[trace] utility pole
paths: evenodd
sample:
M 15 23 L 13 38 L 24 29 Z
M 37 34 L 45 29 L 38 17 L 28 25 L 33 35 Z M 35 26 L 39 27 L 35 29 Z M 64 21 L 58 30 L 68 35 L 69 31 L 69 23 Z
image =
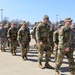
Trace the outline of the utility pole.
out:
M 57 13 L 56 18 L 56 25 L 58 25 L 58 17 L 59 15 Z
M 3 20 L 3 9 L 0 9 L 1 11 L 1 23 Z

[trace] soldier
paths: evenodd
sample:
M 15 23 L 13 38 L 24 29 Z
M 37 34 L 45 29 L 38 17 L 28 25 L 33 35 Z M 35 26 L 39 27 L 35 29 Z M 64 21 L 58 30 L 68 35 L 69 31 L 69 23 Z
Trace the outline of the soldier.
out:
M 71 37 L 71 31 L 70 27 L 72 22 L 71 18 L 66 18 L 65 21 L 65 25 L 61 27 L 61 29 L 59 31 L 59 37 L 58 50 L 56 63 L 55 74 L 56 75 L 60 75 L 59 71 L 60 67 L 62 64 L 62 62 L 65 55 L 67 57 L 70 69 L 70 71 L 71 75 L 75 75 L 74 71 L 75 73 L 75 66 L 73 56 L 73 50 L 71 48 L 72 44 L 71 41 L 72 43 L 71 39 L 72 35 Z
M 10 43 L 10 50 L 13 56 L 16 55 L 17 42 L 17 34 L 18 30 L 15 23 L 12 23 L 11 27 L 9 28 L 7 36 L 8 40 Z
M 53 37 L 54 29 L 54 24 L 51 24 L 50 27 L 49 37 L 50 39 L 51 50 L 53 51 L 54 47 Z
M 53 39 L 55 52 L 55 61 L 56 61 L 58 48 L 58 43 L 59 41 L 58 36 L 59 34 L 58 33 L 60 29 L 63 25 L 62 24 L 58 24 L 58 28 L 53 34 Z
M 36 43 L 36 35 L 35 37 L 36 33 L 36 29 L 38 24 L 36 22 L 35 25 L 33 29 L 32 36 Z
M 1 51 L 5 51 L 6 41 L 6 29 L 5 29 L 3 24 L 1 24 L 0 34 L 1 46 Z
M 73 41 L 72 45 L 72 49 L 75 50 L 75 24 L 71 26 L 72 32 L 71 30 L 72 38 L 72 43 Z
M 22 51 L 22 56 L 23 60 L 26 60 L 27 58 L 27 54 L 29 50 L 29 42 L 31 41 L 29 29 L 27 26 L 27 24 L 24 20 L 23 22 L 23 23 L 22 27 L 19 29 L 18 33 L 18 35 L 17 39 Z
M 8 21 L 6 25 L 7 26 L 6 29 L 6 36 L 8 31 L 8 30 L 11 26 L 11 25 Z M 9 47 L 10 42 L 8 41 L 8 37 L 7 39 L 7 46 Z
M 53 67 L 49 65 L 49 61 L 51 56 L 51 50 L 49 42 L 49 31 L 50 29 L 47 23 L 49 22 L 49 18 L 48 15 L 44 15 L 43 22 L 38 25 L 36 31 L 36 36 L 38 49 L 38 58 L 39 68 L 44 69 L 44 66 L 42 64 L 42 60 L 44 52 L 45 50 L 45 59 L 46 57 L 45 67 L 50 68 L 51 68 Z

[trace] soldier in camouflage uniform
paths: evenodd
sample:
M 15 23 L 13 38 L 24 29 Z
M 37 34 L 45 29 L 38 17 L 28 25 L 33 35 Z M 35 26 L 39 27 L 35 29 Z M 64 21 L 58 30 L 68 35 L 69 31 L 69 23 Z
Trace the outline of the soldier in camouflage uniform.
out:
M 53 51 L 54 47 L 53 37 L 54 29 L 54 24 L 51 24 L 50 27 L 49 37 L 50 39 L 51 50 Z
M 22 51 L 22 56 L 23 60 L 26 60 L 27 58 L 27 54 L 29 50 L 29 42 L 31 41 L 29 27 L 28 29 L 27 24 L 24 20 L 23 23 L 23 24 L 21 28 L 20 28 L 18 32 L 18 36 L 17 39 Z
M 3 24 L 1 24 L 0 34 L 1 46 L 1 51 L 5 51 L 6 41 L 6 29 L 5 29 Z
M 58 37 L 58 33 L 60 29 L 63 25 L 62 24 L 58 24 L 58 28 L 53 34 L 53 40 L 54 44 L 55 56 L 55 61 L 56 61 L 58 48 L 58 44 L 59 40 Z
M 71 75 L 75 75 L 74 71 L 75 73 L 75 66 L 73 56 L 73 50 L 71 49 L 72 43 L 71 36 L 72 38 L 71 33 L 71 28 L 70 27 L 72 22 L 71 18 L 66 18 L 65 21 L 65 25 L 61 27 L 61 29 L 59 31 L 59 37 L 58 50 L 56 63 L 55 74 L 56 75 L 60 75 L 59 71 L 60 67 L 62 64 L 62 62 L 65 55 L 67 57 L 70 69 L 70 71 Z
M 74 52 L 75 48 L 75 24 L 71 26 L 72 32 L 71 30 L 72 38 L 72 48 Z
M 44 66 L 42 64 L 42 60 L 44 52 L 45 50 L 45 56 L 46 60 L 45 67 L 49 68 L 53 68 L 49 65 L 49 61 L 51 56 L 51 48 L 49 47 L 51 47 L 49 43 L 50 42 L 49 39 L 49 32 L 50 28 L 47 23 L 48 23 L 49 19 L 48 15 L 44 15 L 44 17 L 43 22 L 38 25 L 36 31 L 36 36 L 38 49 L 38 58 L 39 68 L 44 69 Z
M 37 45 L 36 36 L 36 30 L 38 23 L 39 22 L 36 22 L 34 28 L 33 27 L 32 38 L 35 40 L 36 44 L 34 45 L 35 49 Z
M 13 56 L 16 55 L 17 42 L 17 34 L 18 30 L 15 23 L 12 23 L 11 27 L 9 28 L 7 36 L 8 40 L 10 43 L 10 50 Z
M 6 36 L 8 32 L 8 30 L 11 26 L 11 25 L 8 21 L 6 25 L 7 26 L 6 29 Z M 7 40 L 7 46 L 9 47 L 10 42 Z M 7 39 L 8 39 L 8 38 L 7 37 Z

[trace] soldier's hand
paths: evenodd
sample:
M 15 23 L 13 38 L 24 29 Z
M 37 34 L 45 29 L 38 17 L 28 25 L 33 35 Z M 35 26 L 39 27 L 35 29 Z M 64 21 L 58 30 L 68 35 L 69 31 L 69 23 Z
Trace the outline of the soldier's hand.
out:
M 66 50 L 64 51 L 69 52 L 70 50 L 70 48 L 68 47 L 64 49 Z
M 58 48 L 58 46 L 59 45 L 55 44 L 55 48 Z
M 8 41 L 11 42 L 11 40 L 12 39 L 8 38 Z
M 23 43 L 19 42 L 17 43 L 21 44 Z
M 43 42 L 40 42 L 41 47 L 43 44 Z

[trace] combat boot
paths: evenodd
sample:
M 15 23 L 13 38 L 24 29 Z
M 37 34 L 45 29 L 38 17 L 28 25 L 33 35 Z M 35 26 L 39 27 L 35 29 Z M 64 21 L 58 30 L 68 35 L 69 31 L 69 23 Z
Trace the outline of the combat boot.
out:
M 3 52 L 6 52 L 5 48 L 3 48 Z
M 49 63 L 45 63 L 45 67 L 50 69 L 54 69 Z
M 25 61 L 28 59 L 26 55 L 23 57 L 24 62 Z
M 15 54 L 17 53 L 12 53 L 13 56 L 17 55 Z
M 26 61 L 26 57 L 24 56 L 22 56 L 23 61 Z
M 24 60 L 24 56 L 22 56 L 23 61 Z
M 40 69 L 44 69 L 44 67 L 40 61 L 39 64 L 40 65 L 38 65 Z
M 26 61 L 28 59 L 26 54 L 25 57 Z
M 70 72 L 70 75 L 75 75 L 75 73 L 74 72 Z
M 58 72 L 60 71 L 55 71 L 55 75 L 62 75 Z

